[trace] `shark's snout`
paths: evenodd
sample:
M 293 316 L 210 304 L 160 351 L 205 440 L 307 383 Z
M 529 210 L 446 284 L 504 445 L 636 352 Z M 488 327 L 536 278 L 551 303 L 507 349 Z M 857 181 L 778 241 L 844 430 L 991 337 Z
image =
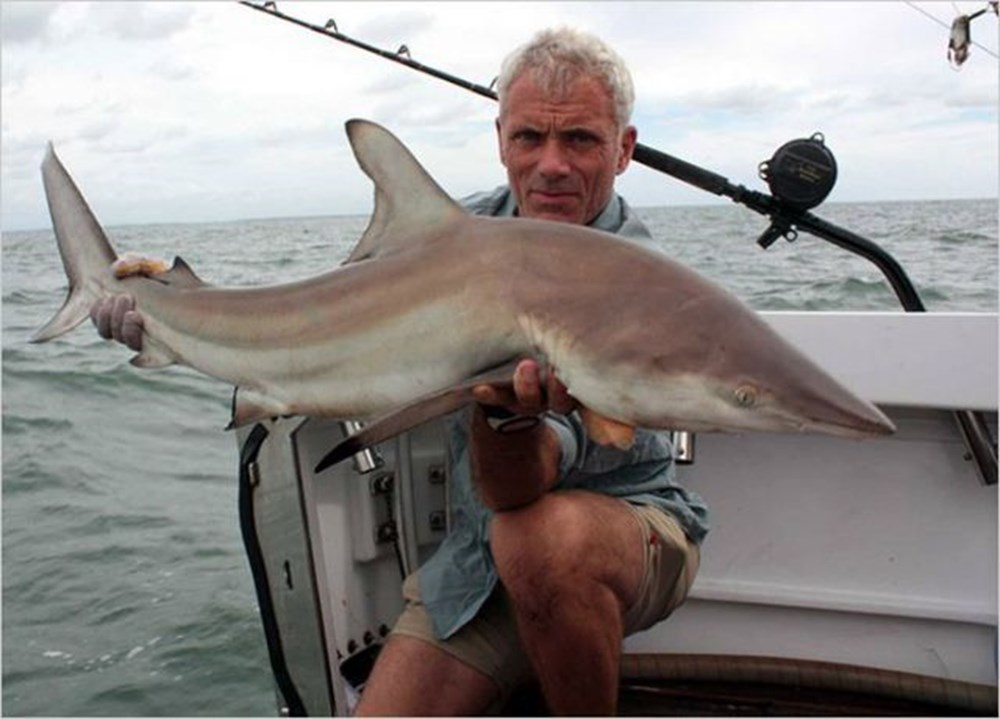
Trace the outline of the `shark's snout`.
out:
M 880 409 L 867 401 L 852 397 L 851 407 L 840 407 L 833 405 L 822 406 L 821 411 L 805 414 L 806 420 L 800 431 L 817 432 L 838 436 L 861 438 L 887 436 L 895 433 L 896 427 L 890 418 Z

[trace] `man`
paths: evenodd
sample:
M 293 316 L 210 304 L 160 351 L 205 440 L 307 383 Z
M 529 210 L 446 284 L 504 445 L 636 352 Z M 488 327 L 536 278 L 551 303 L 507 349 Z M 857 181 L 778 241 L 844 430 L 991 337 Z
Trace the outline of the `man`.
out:
M 500 703 L 519 682 L 536 677 L 551 711 L 560 714 L 613 714 L 616 707 L 622 637 L 660 621 L 684 600 L 698 566 L 698 545 L 707 531 L 707 510 L 699 498 L 674 484 L 671 448 L 661 435 L 640 430 L 632 449 L 625 451 L 600 446 L 588 439 L 565 386 L 533 359 L 518 363 L 511 392 L 485 386 L 476 389 L 477 407 L 448 423 L 453 457 L 452 529 L 435 555 L 403 584 L 406 605 L 367 682 L 356 711 L 360 715 L 478 714 Z M 628 167 L 637 130 L 629 124 L 633 101 L 632 82 L 623 61 L 597 38 L 565 29 L 541 32 L 505 60 L 498 83 L 500 110 L 496 125 L 501 159 L 510 185 L 466 200 L 467 208 L 479 214 L 530 217 L 589 225 L 625 235 L 648 237 L 648 232 L 614 190 L 614 178 Z M 97 303 L 92 314 L 101 334 L 140 348 L 142 326 L 125 298 Z

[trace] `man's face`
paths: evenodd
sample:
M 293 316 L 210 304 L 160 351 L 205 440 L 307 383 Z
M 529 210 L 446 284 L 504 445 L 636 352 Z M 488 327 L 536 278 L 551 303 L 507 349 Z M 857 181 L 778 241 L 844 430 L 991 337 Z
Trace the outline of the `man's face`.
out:
M 508 90 L 497 123 L 501 160 L 507 170 L 509 183 L 514 193 L 521 216 L 584 224 L 592 221 L 612 197 L 615 176 L 627 168 L 636 140 L 636 129 L 630 126 L 621 131 L 617 125 L 610 96 L 602 83 L 593 77 L 580 77 L 573 82 L 566 94 L 558 98 L 545 93 L 527 72 L 513 82 Z

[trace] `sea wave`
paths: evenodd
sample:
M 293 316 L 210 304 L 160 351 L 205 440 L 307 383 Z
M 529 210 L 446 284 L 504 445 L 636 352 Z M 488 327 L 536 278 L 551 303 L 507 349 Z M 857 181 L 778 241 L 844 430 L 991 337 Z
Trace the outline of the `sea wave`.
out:
M 972 231 L 954 231 L 939 234 L 934 238 L 936 242 L 965 246 L 975 244 L 988 244 L 992 242 L 993 238 L 984 232 Z
M 129 351 L 96 337 L 90 324 L 44 345 L 28 345 L 28 338 L 61 306 L 66 284 L 50 232 L 3 233 L 3 702 L 6 713 L 25 715 L 261 715 L 273 711 L 273 683 L 237 522 L 235 439 L 221 430 L 229 419 L 231 387 L 186 369 L 141 370 L 128 365 Z M 647 244 L 714 279 L 759 310 L 902 310 L 883 277 L 865 261 L 808 235 L 763 252 L 755 241 L 768 222 L 727 202 L 705 207 L 638 208 L 654 236 Z M 884 245 L 904 264 L 931 311 L 997 311 L 997 204 L 990 200 L 940 203 L 870 203 L 825 205 L 816 212 Z M 361 234 L 368 217 L 352 217 L 108 228 L 118 248 L 186 258 L 208 281 L 252 285 L 308 277 L 332 266 Z

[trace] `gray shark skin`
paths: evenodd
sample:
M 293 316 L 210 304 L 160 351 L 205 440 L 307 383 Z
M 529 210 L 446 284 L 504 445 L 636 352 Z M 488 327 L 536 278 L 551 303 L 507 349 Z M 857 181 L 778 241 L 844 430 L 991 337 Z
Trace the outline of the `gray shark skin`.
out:
M 607 418 L 612 426 L 709 431 L 817 432 L 853 438 L 893 433 L 895 427 L 876 407 L 847 390 L 729 293 L 664 255 L 606 233 L 568 223 L 469 216 L 439 187 L 403 145 L 385 129 L 365 120 L 350 120 L 346 128 L 356 159 L 375 185 L 375 208 L 367 230 L 343 266 L 304 281 L 249 289 L 225 289 L 203 283 L 179 257 L 167 273 L 116 278 L 110 267 L 117 256 L 89 207 L 50 146 L 41 168 L 45 191 L 70 290 L 64 305 L 31 341 L 49 341 L 82 323 L 97 298 L 130 292 L 145 325 L 143 351 L 131 360 L 139 368 L 182 363 L 237 387 L 231 426 L 291 414 L 348 418 L 382 418 L 377 434 L 395 433 L 472 401 L 470 388 L 478 381 L 503 382 L 496 369 L 526 356 L 546 362 L 585 409 L 589 432 Z

